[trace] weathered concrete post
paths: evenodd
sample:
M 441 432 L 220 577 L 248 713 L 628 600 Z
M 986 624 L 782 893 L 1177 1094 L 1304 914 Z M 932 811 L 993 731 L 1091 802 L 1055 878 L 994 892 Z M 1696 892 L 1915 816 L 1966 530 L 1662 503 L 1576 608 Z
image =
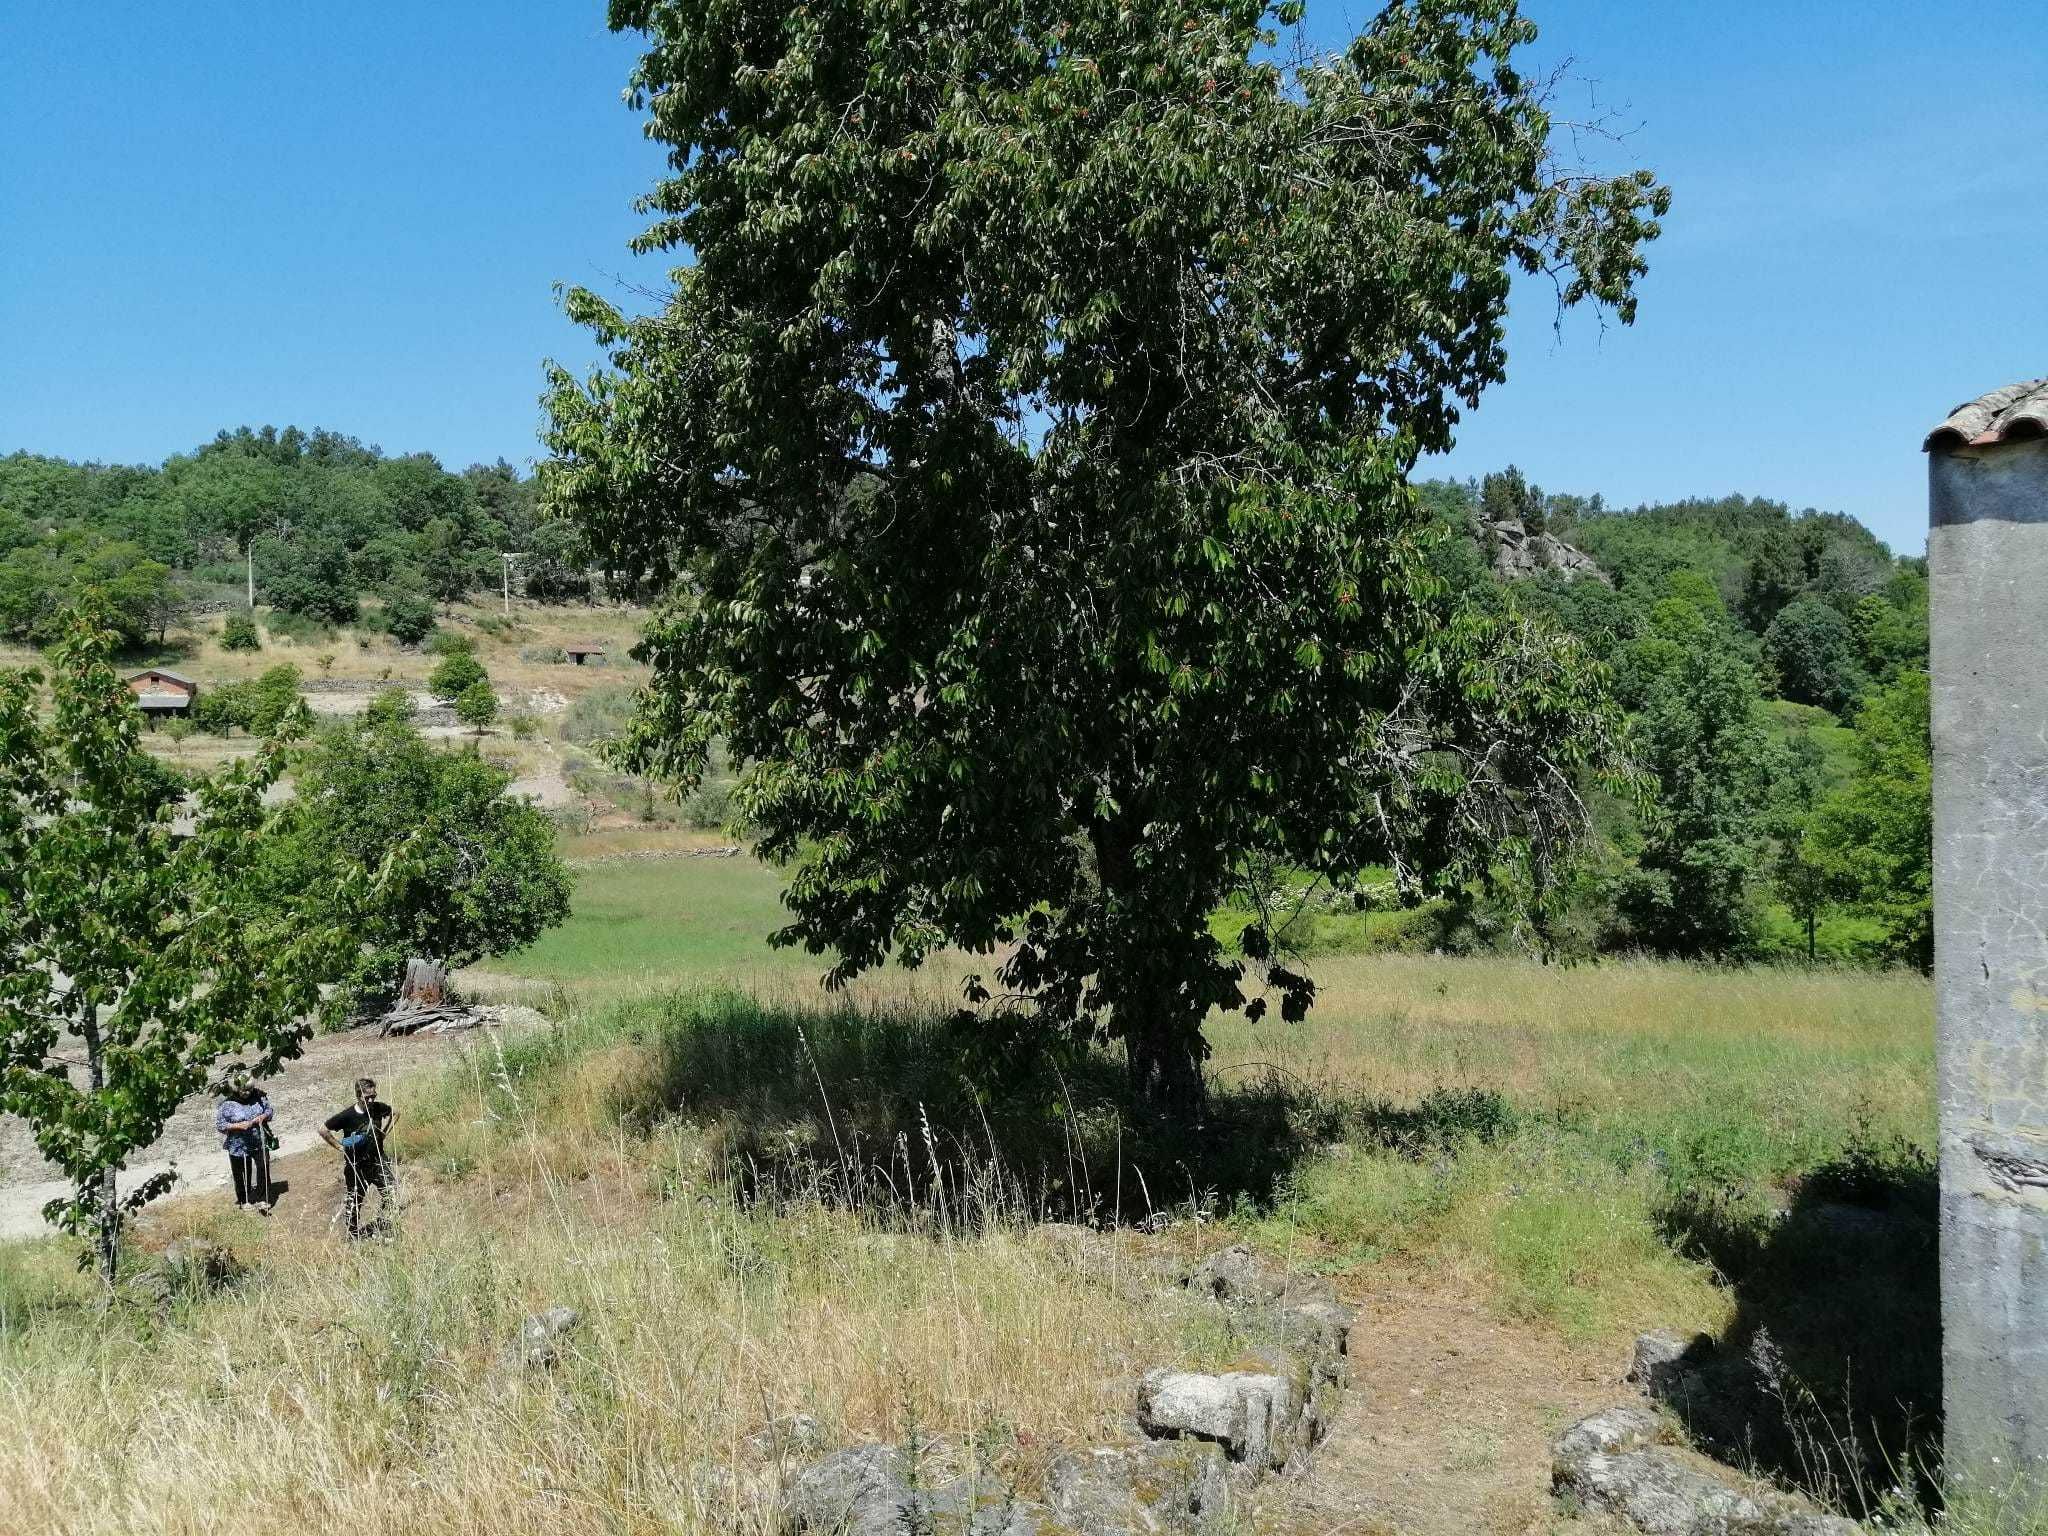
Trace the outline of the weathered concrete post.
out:
M 1941 1193 L 1941 1281 L 1947 1466 L 1952 1481 L 1999 1489 L 2024 1476 L 2048 1500 L 2048 380 L 2002 389 L 1960 408 L 1929 437 L 1934 773 L 1934 881 Z

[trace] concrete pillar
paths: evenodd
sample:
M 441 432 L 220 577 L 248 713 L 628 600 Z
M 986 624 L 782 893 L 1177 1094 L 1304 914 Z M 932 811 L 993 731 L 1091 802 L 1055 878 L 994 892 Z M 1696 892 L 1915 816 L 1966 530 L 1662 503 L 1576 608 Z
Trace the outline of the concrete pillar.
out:
M 1929 438 L 1934 776 L 1934 878 L 1941 1208 L 1941 1280 L 1947 1468 L 1958 1485 L 2002 1489 L 2024 1476 L 2048 1498 L 2048 435 L 2048 382 L 2005 389 L 1961 409 Z

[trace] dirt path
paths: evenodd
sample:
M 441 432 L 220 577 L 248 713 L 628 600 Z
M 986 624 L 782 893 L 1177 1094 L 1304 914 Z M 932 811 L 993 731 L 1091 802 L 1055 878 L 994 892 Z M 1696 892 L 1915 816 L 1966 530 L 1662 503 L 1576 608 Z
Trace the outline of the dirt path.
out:
M 1436 1282 L 1346 1297 L 1362 1310 L 1352 1343 L 1354 1375 L 1340 1418 L 1306 1478 L 1273 1480 L 1260 1491 L 1260 1528 L 1301 1536 L 1529 1536 L 1557 1529 L 1561 1516 L 1550 1496 L 1550 1441 L 1566 1424 L 1628 1395 L 1612 1360 L 1572 1351 L 1549 1332 L 1500 1320 L 1476 1300 Z M 1603 1523 L 1580 1521 L 1570 1529 L 1587 1536 L 1607 1530 Z
M 317 1146 L 319 1125 L 350 1099 L 357 1076 L 377 1076 L 388 1088 L 390 1080 L 444 1060 L 461 1041 L 479 1039 L 481 1030 L 442 1036 L 386 1038 L 368 1029 L 318 1037 L 267 1086 L 280 1143 L 279 1158 Z M 214 1097 L 206 1093 L 187 1100 L 158 1141 L 137 1156 L 118 1181 L 123 1191 L 172 1166 L 178 1171 L 178 1194 L 225 1188 L 229 1182 L 228 1166 L 213 1127 Z M 69 1187 L 39 1156 L 22 1121 L 0 1115 L 0 1240 L 37 1236 L 49 1230 L 40 1213 L 44 1203 L 68 1193 Z M 503 1028 L 517 1031 L 543 1021 L 532 1009 L 512 1009 Z

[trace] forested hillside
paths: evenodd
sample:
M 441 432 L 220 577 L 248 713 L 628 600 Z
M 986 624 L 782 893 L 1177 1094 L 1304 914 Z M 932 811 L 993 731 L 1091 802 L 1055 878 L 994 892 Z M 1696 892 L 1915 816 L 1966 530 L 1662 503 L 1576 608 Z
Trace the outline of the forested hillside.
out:
M 36 643 L 48 638 L 52 619 L 87 582 L 106 587 L 128 638 L 159 637 L 191 609 L 245 600 L 252 580 L 258 603 L 327 623 L 359 622 L 425 633 L 433 604 L 500 583 L 502 551 L 525 554 L 517 568 L 529 596 L 569 600 L 589 592 L 581 538 L 570 525 L 537 520 L 533 486 L 504 461 L 451 473 L 428 453 L 391 456 L 336 432 L 238 428 L 158 467 L 81 464 L 22 452 L 0 460 L 0 637 Z
M 1589 790 L 1599 837 L 1562 915 L 1546 923 L 1541 939 L 1563 953 L 1643 949 L 1696 958 L 1799 954 L 1926 963 L 1930 947 L 1925 561 L 1897 558 L 1855 519 L 1743 496 L 1613 510 L 1598 497 L 1543 493 L 1511 468 L 1480 481 L 1425 483 L 1419 494 L 1440 527 L 1439 572 L 1476 603 L 1517 605 L 1575 636 L 1609 665 L 1633 726 L 1635 760 L 1645 772 L 1634 794 Z M 533 484 L 502 461 L 451 473 L 428 453 L 391 456 L 333 431 L 242 427 L 157 467 L 79 464 L 22 452 L 0 460 L 0 639 L 41 644 L 62 607 L 87 583 L 105 587 L 130 642 L 158 640 L 193 612 L 244 606 L 251 579 L 261 606 L 417 642 L 433 625 L 435 606 L 499 584 L 501 551 L 517 551 L 520 591 L 542 602 L 592 597 L 588 552 L 573 524 L 539 518 Z M 1511 923 L 1479 899 L 1377 916 L 1371 943 L 1484 948 L 1506 941 Z M 1590 555 L 1604 577 L 1497 579 L 1488 529 L 1518 522 Z M 1337 944 L 1362 942 L 1337 912 L 1299 927 Z
M 1645 799 L 1595 795 L 1600 847 L 1554 940 L 1567 948 L 1650 949 L 1675 955 L 1732 957 L 1789 952 L 1927 963 L 1931 954 L 1926 562 L 1896 557 L 1855 519 L 1742 496 L 1610 511 L 1598 497 L 1547 496 L 1510 470 L 1475 483 L 1432 483 L 1423 495 L 1446 529 L 1441 569 L 1481 602 L 1513 602 L 1570 632 L 1608 663 L 1633 726 L 1634 758 L 1645 772 Z M 1469 530 L 1509 515 L 1567 541 L 1597 561 L 1606 580 L 1543 575 L 1502 585 Z

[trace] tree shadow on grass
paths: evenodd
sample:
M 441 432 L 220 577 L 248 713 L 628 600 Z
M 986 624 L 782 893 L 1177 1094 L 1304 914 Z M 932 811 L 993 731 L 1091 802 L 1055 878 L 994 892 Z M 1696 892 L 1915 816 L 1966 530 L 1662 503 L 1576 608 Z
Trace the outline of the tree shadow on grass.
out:
M 968 1222 L 1020 1219 L 1142 1224 L 1165 1215 L 1264 1206 L 1280 1193 L 1300 1163 L 1341 1139 L 1422 1155 L 1461 1137 L 1503 1135 L 1510 1115 L 1496 1095 L 1440 1092 L 1411 1107 L 1357 1099 L 1272 1069 L 1215 1080 L 1200 1123 L 1161 1115 L 1138 1102 L 1120 1055 L 1108 1049 L 1047 1045 L 1041 1037 L 909 1011 L 779 1009 L 744 997 L 675 999 L 654 1039 L 659 1064 L 647 1100 L 634 1111 L 646 1122 L 678 1114 L 718 1132 L 737 1189 L 750 1200 L 814 1199 Z
M 1679 1250 L 1710 1261 L 1734 1288 L 1736 1315 L 1720 1339 L 1699 1339 L 1658 1391 L 1702 1448 L 1815 1495 L 1860 1517 L 1873 1513 L 1890 1490 L 1900 1489 L 1931 1505 L 1935 1498 L 1942 1421 L 1936 1167 L 1924 1152 L 1901 1140 L 1879 1145 L 1861 1140 L 1796 1183 L 1789 1208 L 1777 1220 L 1741 1219 L 1711 1200 L 1679 1203 L 1665 1212 L 1667 1235 Z

